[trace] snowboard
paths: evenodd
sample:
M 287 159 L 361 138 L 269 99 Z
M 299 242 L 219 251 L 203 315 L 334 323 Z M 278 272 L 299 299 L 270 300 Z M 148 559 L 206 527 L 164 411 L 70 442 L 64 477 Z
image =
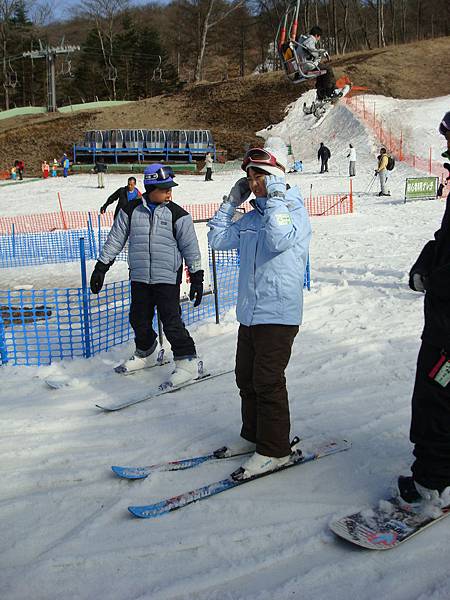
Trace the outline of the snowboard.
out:
M 351 85 L 347 83 L 344 87 L 339 90 L 341 92 L 341 96 L 332 100 L 322 101 L 316 101 L 312 103 L 309 107 L 304 104 L 303 109 L 306 115 L 310 114 L 314 115 L 314 121 L 309 129 L 312 130 L 320 126 L 321 124 L 341 98 L 345 97 L 351 89 Z
M 364 509 L 360 511 L 341 518 L 331 523 L 330 528 L 338 536 L 357 546 L 372 550 L 386 550 L 394 548 L 423 531 L 425 529 L 443 519 L 450 514 L 450 507 L 444 509 L 428 508 L 424 505 L 421 509 L 414 508 L 410 505 L 400 503 L 398 497 L 392 497 L 387 500 L 381 500 L 377 507 Z

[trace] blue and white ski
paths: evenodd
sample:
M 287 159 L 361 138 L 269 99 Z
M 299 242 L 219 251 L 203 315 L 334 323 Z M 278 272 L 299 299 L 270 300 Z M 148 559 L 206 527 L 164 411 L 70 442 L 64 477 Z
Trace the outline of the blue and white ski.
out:
M 238 471 L 224 479 L 198 488 L 171 498 L 165 499 L 156 503 L 142 506 L 131 506 L 127 509 L 135 516 L 141 518 L 155 518 L 183 507 L 200 500 L 205 499 L 225 491 L 286 469 L 299 465 L 336 453 L 347 450 L 351 447 L 351 443 L 345 440 L 327 442 L 310 451 L 304 452 L 298 449 L 293 452 L 290 462 L 277 469 L 250 478 L 242 479 L 237 478 Z
M 225 370 L 217 372 L 206 372 L 203 370 L 202 361 L 199 361 L 199 372 L 198 377 L 178 386 L 169 386 L 166 382 L 161 384 L 159 387 L 149 394 L 143 397 L 133 399 L 113 405 L 102 405 L 96 404 L 96 407 L 106 412 L 110 412 L 117 411 L 122 409 L 160 396 L 168 393 L 172 393 L 201 382 L 213 379 L 222 375 L 230 373 L 234 371 L 234 369 Z
M 112 466 L 111 468 L 115 474 L 122 478 L 129 479 L 144 479 L 154 472 L 184 470 L 196 467 L 206 462 L 231 458 L 248 455 L 251 451 L 247 452 L 238 450 L 234 451 L 225 446 L 211 453 L 195 457 L 166 462 L 147 466 Z

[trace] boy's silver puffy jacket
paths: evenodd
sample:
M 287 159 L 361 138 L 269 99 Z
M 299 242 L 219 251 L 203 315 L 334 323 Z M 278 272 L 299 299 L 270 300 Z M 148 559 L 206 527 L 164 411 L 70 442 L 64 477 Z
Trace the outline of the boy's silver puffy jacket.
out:
M 172 201 L 158 205 L 152 214 L 146 203 L 146 193 L 142 199 L 135 199 L 119 212 L 110 231 L 99 258 L 102 263 L 107 264 L 111 263 L 129 240 L 128 259 L 131 280 L 151 284 L 165 283 L 170 284 L 180 283 L 182 262 L 184 260 L 191 274 L 201 269 L 201 255 L 191 215 Z

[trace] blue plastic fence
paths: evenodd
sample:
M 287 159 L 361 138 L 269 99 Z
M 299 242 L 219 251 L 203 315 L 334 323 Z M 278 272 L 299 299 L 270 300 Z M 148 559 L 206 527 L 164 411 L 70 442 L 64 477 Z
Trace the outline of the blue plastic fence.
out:
M 107 350 L 132 338 L 133 334 L 128 318 L 130 306 L 130 289 L 129 280 L 105 285 L 99 295 L 92 295 L 87 288 L 78 288 L 43 290 L 0 291 L 0 364 L 31 365 L 46 365 L 56 360 L 78 357 L 88 357 Z M 219 252 L 217 256 L 217 280 L 219 309 L 222 314 L 235 305 L 237 295 L 238 259 L 236 252 Z M 199 307 L 195 308 L 190 302 L 182 302 L 183 321 L 188 325 L 215 316 L 214 294 L 206 294 Z
M 92 227 L 82 230 L 63 230 L 48 232 L 24 234 L 0 235 L 0 268 L 62 263 L 80 261 L 79 238 L 85 238 L 86 260 L 96 260 L 100 249 L 106 240 L 109 230 L 99 229 L 95 231 Z M 117 260 L 127 260 L 127 247 L 119 256 Z
M 82 271 L 83 287 L 77 288 L 30 290 L 0 290 L 0 364 L 31 365 L 46 365 L 65 358 L 88 357 L 128 341 L 134 336 L 128 320 L 130 304 L 130 286 L 128 280 L 105 285 L 99 295 L 92 295 L 89 290 L 86 276 Z M 87 230 L 54 232 L 42 234 L 25 234 L 18 236 L 0 236 L 0 266 L 8 267 L 81 260 L 82 266 L 85 259 L 96 259 L 100 248 L 108 234 L 108 230 L 95 230 L 89 226 Z M 216 252 L 218 310 L 221 315 L 236 304 L 239 266 L 239 256 L 236 251 Z M 196 308 L 189 302 L 182 302 L 183 320 L 187 325 L 216 316 L 215 298 L 213 294 L 206 294 L 200 306 Z M 305 287 L 310 287 L 309 262 L 305 277 Z M 121 260 L 127 260 L 127 248 L 117 258 Z M 80 244 L 80 236 L 84 237 L 84 243 Z M 211 267 L 211 250 L 209 258 Z

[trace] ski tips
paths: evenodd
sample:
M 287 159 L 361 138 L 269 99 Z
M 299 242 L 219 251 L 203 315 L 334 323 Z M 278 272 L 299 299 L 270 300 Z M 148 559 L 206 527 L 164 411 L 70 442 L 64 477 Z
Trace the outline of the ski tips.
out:
M 143 469 L 139 469 L 131 467 L 111 466 L 112 471 L 117 475 L 122 478 L 135 480 L 138 479 L 144 479 L 148 477 L 150 473 L 144 473 Z

